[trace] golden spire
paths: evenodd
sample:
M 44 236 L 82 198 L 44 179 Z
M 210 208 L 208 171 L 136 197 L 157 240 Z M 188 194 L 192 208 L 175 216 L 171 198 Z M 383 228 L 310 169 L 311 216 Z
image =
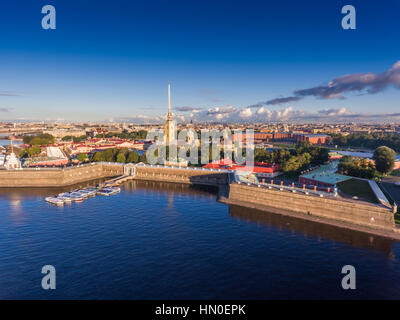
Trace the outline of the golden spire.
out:
M 171 101 L 170 86 L 170 81 L 169 79 L 168 86 L 168 119 L 171 119 L 172 116 L 171 111 Z

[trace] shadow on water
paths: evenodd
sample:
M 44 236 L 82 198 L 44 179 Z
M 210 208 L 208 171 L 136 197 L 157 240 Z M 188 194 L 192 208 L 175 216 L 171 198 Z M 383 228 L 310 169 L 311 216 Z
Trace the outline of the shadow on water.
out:
M 176 193 L 196 195 L 212 196 L 213 198 L 217 193 L 219 188 L 211 186 L 201 186 L 184 184 L 176 183 L 165 182 L 145 181 L 138 180 L 134 181 L 129 181 L 123 185 L 125 191 L 133 191 L 137 190 L 153 192 L 172 193 Z
M 0 198 L 6 199 L 25 198 L 34 198 L 41 197 L 54 196 L 60 193 L 70 191 L 77 189 L 91 186 L 95 186 L 111 178 L 102 178 L 80 183 L 73 185 L 65 187 L 42 187 L 8 188 L 0 188 Z
M 283 230 L 288 230 L 292 232 L 300 233 L 306 236 L 310 236 L 328 239 L 333 241 L 345 243 L 355 247 L 373 249 L 382 252 L 390 257 L 394 256 L 392 251 L 394 240 L 387 238 L 361 232 L 340 228 L 334 226 L 282 215 L 267 212 L 255 209 L 247 208 L 234 205 L 229 205 L 229 214 L 231 217 L 256 223 L 262 225 L 271 226 Z
M 259 210 L 232 205 L 229 205 L 229 214 L 232 218 L 236 218 L 263 225 L 302 234 L 308 236 L 327 239 L 348 244 L 355 247 L 373 249 L 381 252 L 390 257 L 393 256 L 392 248 L 394 240 L 387 238 L 361 232 L 336 227 L 292 217 L 280 215 Z M 163 182 L 141 181 L 131 181 L 123 186 L 126 191 L 133 191 L 137 190 L 173 194 L 190 194 L 199 197 L 216 197 L 218 194 L 218 188 L 209 186 L 197 186 L 182 184 Z

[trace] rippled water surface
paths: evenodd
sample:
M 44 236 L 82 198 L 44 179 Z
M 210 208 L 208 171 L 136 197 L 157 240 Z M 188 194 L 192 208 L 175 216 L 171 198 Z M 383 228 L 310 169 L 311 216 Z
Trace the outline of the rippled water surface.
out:
M 192 299 L 225 298 L 256 299 L 289 298 L 400 298 L 400 243 L 386 239 L 234 206 L 230 207 L 216 201 L 216 195 L 210 192 L 177 185 L 146 182 L 131 182 L 123 186 L 120 194 L 108 197 L 97 196 L 80 203 L 56 207 L 45 203 L 44 197 L 60 192 L 48 189 L 18 190 L 0 189 L 0 298 L 45 299 L 49 298 L 66 299 L 165 299 Z M 355 265 L 357 272 L 357 290 L 345 291 L 341 288 L 341 267 L 348 264 Z M 57 272 L 57 289 L 49 292 L 41 288 L 41 267 L 48 264 L 54 265 Z

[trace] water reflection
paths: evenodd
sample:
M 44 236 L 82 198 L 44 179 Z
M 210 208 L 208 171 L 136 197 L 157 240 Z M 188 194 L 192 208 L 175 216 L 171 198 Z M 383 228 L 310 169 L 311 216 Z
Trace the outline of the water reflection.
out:
M 319 239 L 323 238 L 335 241 L 349 244 L 355 247 L 372 249 L 377 250 L 382 252 L 390 258 L 394 258 L 393 245 L 395 241 L 389 238 L 374 235 L 341 228 L 329 225 L 287 216 L 266 212 L 260 210 L 242 207 L 234 205 L 229 205 L 229 213 L 231 217 L 256 223 L 262 225 L 271 226 L 283 230 L 289 230 L 294 233 L 300 233 L 306 236 L 311 236 L 316 237 Z
M 360 248 L 367 248 L 376 250 L 382 252 L 390 258 L 394 258 L 393 247 L 394 240 L 388 238 L 341 228 L 314 222 L 257 210 L 233 205 L 229 205 L 229 213 L 231 217 L 241 219 L 262 225 L 271 226 L 280 229 L 289 230 L 293 233 L 300 233 L 306 236 L 312 236 L 318 239 L 327 239 L 348 244 Z M 179 194 L 190 194 L 195 198 L 216 197 L 217 189 L 209 187 L 196 187 L 180 184 L 160 182 L 142 181 L 132 181 L 124 186 L 125 190 L 134 192 L 136 190 L 146 191 L 150 193 L 158 192 L 163 194 L 168 193 L 168 200 L 172 203 L 174 195 Z
M 340 228 L 319 223 L 262 211 L 255 209 L 246 208 L 234 205 L 229 205 L 229 215 L 234 218 L 249 221 L 253 223 L 290 231 L 293 233 L 300 233 L 305 236 L 311 236 L 320 239 L 327 239 L 352 245 L 354 247 L 374 249 L 382 252 L 390 258 L 394 258 L 393 249 L 393 244 L 395 241 L 391 239 L 369 234 Z M 158 197 L 165 197 L 167 194 L 168 208 L 173 210 L 174 204 L 174 200 L 186 195 L 190 195 L 193 201 L 204 199 L 212 199 L 212 201 L 216 201 L 217 190 L 212 187 L 198 187 L 182 184 L 164 182 L 142 181 L 129 181 L 122 186 L 123 192 L 127 194 L 139 191 L 145 195 L 150 195 Z M 24 206 L 24 200 L 33 200 L 38 199 L 42 200 L 45 197 L 79 188 L 96 185 L 107 179 L 98 179 L 91 181 L 61 188 L 0 188 L 0 199 L 5 199 L 7 204 L 3 209 L 11 216 L 13 221 L 21 222 L 29 211 L 29 207 Z
M 102 182 L 108 179 L 96 179 L 91 181 L 90 181 L 69 186 L 65 187 L 39 187 L 31 188 L 33 187 L 25 188 L 0 188 L 0 199 L 5 199 L 10 201 L 17 200 L 25 200 L 31 198 L 41 198 L 49 196 L 54 196 L 60 193 L 74 190 L 75 189 L 82 188 L 90 186 L 95 186 Z
M 204 187 L 200 186 L 194 186 L 185 184 L 164 182 L 148 181 L 129 181 L 123 185 L 125 191 L 131 191 L 140 190 L 143 192 L 147 192 L 152 194 L 157 193 L 167 193 L 172 195 L 176 193 L 185 194 L 189 194 L 194 196 L 203 197 L 208 197 L 216 195 L 217 190 L 216 188 L 209 186 Z

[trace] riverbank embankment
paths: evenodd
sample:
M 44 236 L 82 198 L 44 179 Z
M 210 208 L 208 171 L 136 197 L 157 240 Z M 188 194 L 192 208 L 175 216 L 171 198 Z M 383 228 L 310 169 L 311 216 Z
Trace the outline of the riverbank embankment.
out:
M 394 215 L 389 208 L 379 205 L 369 203 L 338 198 L 319 197 L 308 195 L 288 192 L 283 190 L 234 183 L 230 185 L 229 196 L 220 200 L 225 203 L 239 205 L 245 207 L 253 208 L 274 213 L 313 221 L 333 225 L 339 227 L 375 234 L 400 240 L 400 231 L 396 226 L 394 220 Z

